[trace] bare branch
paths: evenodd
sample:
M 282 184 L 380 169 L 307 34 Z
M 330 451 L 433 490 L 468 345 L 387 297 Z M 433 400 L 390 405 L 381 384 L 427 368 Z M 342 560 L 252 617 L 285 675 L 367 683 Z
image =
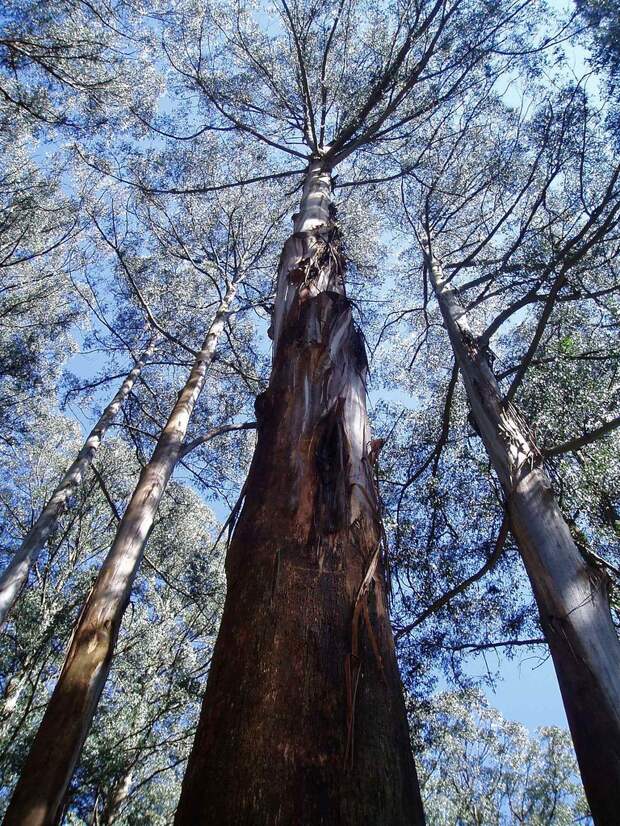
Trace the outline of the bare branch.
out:
M 254 429 L 257 429 L 257 422 L 253 421 L 240 424 L 236 424 L 224 425 L 213 429 L 202 436 L 198 437 L 185 445 L 180 454 L 182 459 L 195 449 L 206 443 L 217 436 L 222 435 L 229 432 Z
M 416 618 L 413 622 L 397 631 L 394 638 L 396 642 L 403 636 L 409 633 L 428 618 L 446 605 L 455 597 L 481 578 L 492 569 L 500 557 L 508 534 L 509 526 L 509 518 L 505 512 L 495 544 L 494 549 L 484 564 L 477 572 L 466 579 L 435 601 Z

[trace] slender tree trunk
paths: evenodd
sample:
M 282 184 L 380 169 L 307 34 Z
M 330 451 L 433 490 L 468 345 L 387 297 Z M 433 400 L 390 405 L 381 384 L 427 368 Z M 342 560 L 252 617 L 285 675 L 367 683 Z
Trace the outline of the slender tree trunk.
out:
M 431 280 L 463 379 L 473 416 L 504 492 L 513 534 L 518 544 L 537 602 L 542 628 L 552 656 L 588 801 L 596 824 L 600 826 L 616 826 L 620 821 L 620 645 L 610 614 L 608 596 L 608 576 L 602 568 L 579 551 L 557 503 L 530 430 L 514 406 L 503 400 L 486 352 L 469 328 L 466 316 L 454 292 L 446 282 L 438 260 L 427 254 Z
M 23 690 L 29 676 L 29 672 L 25 667 L 22 672 L 11 677 L 7 680 L 4 692 L 2 709 L 0 713 L 0 736 L 4 734 L 5 728 L 14 712 Z
M 127 376 L 116 394 L 91 431 L 76 458 L 70 466 L 21 545 L 0 577 L 0 629 L 17 601 L 31 569 L 60 517 L 67 507 L 71 496 L 75 494 L 91 464 L 108 430 L 154 349 L 154 342 L 151 343 Z
M 330 173 L 317 161 L 310 165 L 294 230 L 282 252 L 272 331 L 274 356 L 269 389 L 257 399 L 258 443 L 245 488 L 245 498 L 226 559 L 228 591 L 196 737 L 184 781 L 175 823 L 179 826 L 294 826 L 343 826 L 424 824 L 386 601 L 377 495 L 371 462 L 365 386 L 367 367 L 364 343 L 353 322 L 343 283 L 344 262 L 332 204 Z
M 128 799 L 132 780 L 132 773 L 130 769 L 118 782 L 111 790 L 106 800 L 101 820 L 101 826 L 112 826 L 116 820 L 124 803 Z
M 148 464 L 143 468 L 137 485 L 121 521 L 112 547 L 104 562 L 77 622 L 64 665 L 27 759 L 5 817 L 4 826 L 41 826 L 57 823 L 64 796 L 80 754 L 108 674 L 120 625 L 142 557 L 144 548 L 162 497 L 179 457 L 191 414 L 205 381 L 206 371 L 213 358 L 216 346 L 237 289 L 237 283 L 232 282 L 227 289 L 185 385 L 180 393 Z

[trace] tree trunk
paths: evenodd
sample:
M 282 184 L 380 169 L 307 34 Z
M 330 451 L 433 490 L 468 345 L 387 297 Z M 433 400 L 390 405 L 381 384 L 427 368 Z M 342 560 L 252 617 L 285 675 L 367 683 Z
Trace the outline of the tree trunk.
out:
M 62 514 L 65 510 L 72 495 L 77 491 L 99 448 L 109 428 L 140 374 L 146 361 L 153 352 L 154 345 L 153 341 L 141 356 L 127 376 L 116 394 L 91 431 L 76 458 L 70 466 L 21 545 L 0 577 L 0 629 L 17 601 L 31 569 Z
M 424 824 L 386 601 L 379 510 L 372 466 L 365 396 L 367 364 L 363 341 L 353 322 L 344 287 L 344 261 L 332 205 L 330 173 L 317 161 L 309 165 L 299 214 L 281 257 L 273 324 L 274 356 L 269 389 L 257 399 L 258 443 L 245 488 L 245 498 L 226 559 L 228 591 L 196 737 L 184 781 L 175 823 L 179 826 L 277 826 L 336 826 Z
M 598 826 L 616 826 L 620 817 L 620 645 L 609 610 L 607 573 L 595 561 L 579 551 L 557 503 L 530 430 L 514 406 L 503 400 L 486 352 L 469 328 L 466 316 L 454 292 L 446 283 L 438 260 L 427 254 L 431 280 L 463 379 L 472 413 L 492 464 L 503 488 L 512 531 L 517 543 L 536 598 L 542 628 L 552 656 L 573 740 L 586 794 L 595 822 Z
M 191 414 L 205 381 L 206 371 L 213 358 L 217 342 L 236 292 L 237 283 L 232 282 L 228 287 L 190 373 L 158 441 L 150 462 L 143 468 L 137 485 L 121 521 L 112 547 L 102 566 L 76 625 L 63 668 L 28 756 L 5 817 L 4 826 L 41 826 L 57 823 L 64 795 L 78 760 L 108 674 L 121 621 L 160 501 L 179 457 Z
M 124 803 L 128 799 L 132 780 L 132 772 L 130 769 L 126 774 L 122 776 L 107 796 L 101 820 L 101 826 L 112 826 L 116 820 Z

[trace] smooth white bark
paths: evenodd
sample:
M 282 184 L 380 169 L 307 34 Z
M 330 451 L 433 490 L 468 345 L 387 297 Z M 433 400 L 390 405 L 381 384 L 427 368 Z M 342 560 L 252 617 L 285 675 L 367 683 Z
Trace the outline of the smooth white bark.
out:
M 277 290 L 272 328 L 273 350 L 275 355 L 285 320 L 298 293 L 303 297 L 305 288 L 307 295 L 315 296 L 327 289 L 336 289 L 336 285 L 329 285 L 327 281 L 329 268 L 324 268 L 324 274 L 319 273 L 318 278 L 308 277 L 307 283 L 300 288 L 298 283 L 291 283 L 291 274 L 298 271 L 300 279 L 304 280 L 313 253 L 321 242 L 321 234 L 329 229 L 331 220 L 330 209 L 332 202 L 332 185 L 330 172 L 321 161 L 313 161 L 309 166 L 304 183 L 299 212 L 294 217 L 294 231 L 284 244 L 279 266 Z M 341 286 L 338 291 L 344 291 Z
M 557 502 L 530 429 L 514 406 L 503 399 L 485 350 L 473 333 L 455 292 L 445 280 L 439 261 L 427 252 L 430 277 L 462 376 L 473 416 L 505 495 L 505 505 L 538 606 L 541 623 L 554 663 L 589 803 L 596 823 L 611 826 L 615 823 L 620 804 L 620 644 L 609 610 L 607 572 L 578 550 Z
M 39 516 L 0 577 L 0 628 L 18 599 L 30 571 L 62 514 L 68 506 L 70 500 L 81 484 L 107 432 L 153 351 L 155 344 L 151 344 L 138 360 L 123 382 L 120 388 L 91 431 L 76 458 L 66 472 Z

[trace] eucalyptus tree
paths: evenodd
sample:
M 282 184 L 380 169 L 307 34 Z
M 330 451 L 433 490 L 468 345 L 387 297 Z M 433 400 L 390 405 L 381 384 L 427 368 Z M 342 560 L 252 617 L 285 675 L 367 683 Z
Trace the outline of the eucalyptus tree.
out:
M 141 818 L 143 822 L 164 823 L 170 821 L 179 790 L 182 770 L 198 713 L 202 676 L 207 668 L 223 594 L 221 550 L 213 544 L 217 526 L 210 510 L 186 482 L 172 482 L 163 500 L 133 601 L 119 636 L 120 655 L 112 670 L 97 719 L 62 810 L 67 822 L 84 823 Z M 3 636 L 0 646 L 0 787 L 0 813 L 8 804 L 7 793 L 16 780 L 62 662 L 63 652 L 85 595 L 117 527 L 118 517 L 131 492 L 139 464 L 125 435 L 121 439 L 109 438 L 98 453 L 94 478 L 79 490 L 75 508 L 61 516 L 53 542 L 37 564 L 37 580 L 12 613 L 14 629 Z M 80 433 L 71 420 L 51 413 L 44 427 L 40 428 L 28 454 L 18 453 L 2 467 L 17 483 L 11 502 L 3 497 L 2 526 L 19 533 L 21 516 L 36 507 L 63 462 L 63 453 L 69 453 L 80 444 Z M 232 440 L 224 453 L 236 450 Z
M 543 727 L 532 736 L 522 725 L 508 721 L 495 709 L 491 708 L 480 691 L 470 690 L 462 693 L 444 693 L 434 698 L 433 707 L 417 722 L 418 736 L 421 742 L 421 785 L 429 816 L 436 826 L 450 826 L 455 823 L 471 825 L 507 826 L 511 824 L 527 824 L 531 826 L 567 826 L 571 824 L 591 822 L 578 778 L 577 768 L 568 732 L 556 727 Z
M 0 437 L 5 444 L 15 436 L 17 422 L 24 419 L 28 408 L 36 407 L 37 399 L 52 392 L 59 374 L 56 368 L 72 350 L 70 326 L 84 321 L 84 315 L 69 289 L 66 243 L 70 244 L 78 230 L 73 200 L 60 192 L 56 176 L 62 174 L 62 163 L 53 163 L 43 172 L 30 158 L 25 134 L 11 140 L 7 136 L 0 136 L 2 159 L 0 163 L 0 341 L 2 353 L 0 357 Z
M 612 563 L 592 553 L 556 503 L 551 479 L 544 467 L 544 457 L 574 451 L 612 432 L 620 423 L 617 416 L 561 445 L 541 449 L 514 399 L 523 397 L 522 386 L 558 307 L 572 301 L 597 306 L 601 326 L 618 326 L 617 228 L 620 223 L 620 168 L 605 151 L 605 139 L 579 90 L 574 89 L 534 117 L 526 159 L 515 150 L 525 144 L 520 126 L 507 145 L 500 139 L 481 163 L 480 130 L 473 129 L 471 145 L 460 134 L 457 153 L 447 156 L 435 179 L 409 191 L 405 203 L 420 203 L 418 231 L 425 276 L 437 301 L 466 390 L 472 417 L 503 491 L 503 505 L 534 591 L 543 632 L 553 658 L 590 807 L 597 823 L 612 823 L 618 807 L 620 712 L 620 645 L 610 612 L 609 592 L 616 569 Z M 513 326 L 506 338 L 514 344 L 507 354 L 513 365 L 502 375 L 509 383 L 505 392 L 500 388 L 490 343 L 504 325 Z M 487 324 L 483 334 L 474 333 L 473 316 Z M 526 345 L 514 347 L 516 333 L 530 335 Z M 609 387 L 612 415 L 617 386 L 613 379 Z M 527 170 L 525 182 L 518 175 Z
M 126 250 L 113 212 L 108 229 L 94 217 L 105 244 L 113 249 L 120 269 L 126 277 L 139 305 L 159 332 L 192 356 L 191 368 L 162 429 L 157 435 L 152 457 L 142 468 L 138 482 L 121 519 L 111 548 L 103 562 L 74 629 L 63 667 L 24 766 L 5 817 L 5 823 L 54 823 L 60 815 L 62 803 L 108 675 L 121 622 L 160 502 L 177 464 L 191 450 L 223 432 L 248 427 L 244 424 L 233 424 L 211 431 L 184 445 L 190 417 L 205 383 L 207 371 L 214 359 L 218 342 L 228 321 L 239 285 L 269 251 L 271 227 L 277 219 L 270 210 L 258 212 L 249 194 L 244 203 L 237 192 L 235 205 L 228 204 L 228 212 L 213 209 L 210 222 L 203 228 L 210 233 L 211 259 L 204 265 L 217 297 L 216 308 L 199 349 L 195 350 L 158 320 L 136 267 L 129 235 Z M 184 260 L 176 271 L 180 279 L 189 266 Z M 193 260 L 192 252 L 183 246 L 188 262 Z
M 137 5 L 120 2 L 96 2 L 83 3 L 73 0 L 34 2 L 30 0 L 17 0 L 5 6 L 0 24 L 0 123 L 2 132 L 12 134 L 21 128 L 50 140 L 57 129 L 83 136 L 108 124 L 109 119 L 126 122 L 132 106 L 148 113 L 153 83 L 157 88 L 156 73 L 152 71 L 151 36 Z
M 594 47 L 594 63 L 596 67 L 606 69 L 609 73 L 612 94 L 617 100 L 617 83 L 620 78 L 620 14 L 616 4 L 609 0 L 576 0 L 575 5 L 581 16 L 588 26 L 588 32 L 592 39 Z
M 121 521 L 116 540 L 82 612 L 65 663 L 7 815 L 7 822 L 54 823 L 109 669 L 119 626 L 161 495 L 182 453 L 185 432 L 220 331 L 239 280 L 228 272 L 218 282 L 216 317 L 200 352 L 195 352 L 196 313 L 178 312 L 175 302 L 189 272 L 206 270 L 205 280 L 221 266 L 222 257 L 195 253 L 176 226 L 176 208 L 161 210 L 148 199 L 205 196 L 276 178 L 301 182 L 302 204 L 280 258 L 272 323 L 273 363 L 268 390 L 257 401 L 259 444 L 243 494 L 230 523 L 237 522 L 228 555 L 228 598 L 203 713 L 179 808 L 179 823 L 211 818 L 223 823 L 256 822 L 255 799 L 261 798 L 260 818 L 355 823 L 362 819 L 402 823 L 423 822 L 387 610 L 378 497 L 373 476 L 380 444 L 371 442 L 366 413 L 366 358 L 362 335 L 353 321 L 353 303 L 344 295 L 345 253 L 332 195 L 337 170 L 359 182 L 403 173 L 395 148 L 407 146 L 412 170 L 421 165 L 441 125 L 465 94 L 488 96 L 498 75 L 527 65 L 521 56 L 553 42 L 532 35 L 538 21 L 527 2 L 491 5 L 439 0 L 418 5 L 286 4 L 256 10 L 233 4 L 185 4 L 163 21 L 166 55 L 173 68 L 163 117 L 138 116 L 138 122 L 172 146 L 164 164 L 147 140 L 143 153 L 111 152 L 112 136 L 79 152 L 86 164 L 135 187 L 146 200 L 140 208 L 158 214 L 159 237 L 177 263 L 159 267 L 154 256 L 141 256 L 118 228 L 118 203 L 110 220 L 94 212 L 101 244 L 111 250 L 124 281 L 122 293 L 162 336 L 175 362 L 193 362 L 192 373 L 160 434 L 159 415 L 151 416 L 158 444 Z M 211 132 L 226 132 L 234 157 L 206 164 Z M 234 217 L 223 246 L 228 247 L 232 225 L 235 250 L 247 236 Z M 243 296 L 252 309 L 264 311 L 265 294 Z M 269 193 L 251 191 L 250 215 Z M 158 413 L 169 413 L 154 392 L 153 405 Z M 278 16 L 267 24 L 264 11 L 274 8 Z M 117 788 L 121 796 L 126 780 L 119 774 Z M 186 447 L 206 441 L 198 434 Z
M 60 515 L 68 505 L 76 490 L 82 482 L 109 428 L 144 367 L 145 362 L 154 351 L 154 340 L 151 340 L 130 371 L 86 438 L 76 457 L 64 473 L 59 483 L 30 529 L 22 544 L 15 552 L 0 576 L 0 626 L 3 625 L 9 613 L 14 606 L 28 578 L 29 571 L 36 562 L 38 555 L 55 527 Z
M 179 97 L 151 127 L 162 136 L 198 142 L 211 131 L 230 131 L 262 148 L 263 161 L 250 170 L 242 169 L 226 184 L 205 181 L 198 168 L 106 167 L 109 174 L 149 193 L 196 194 L 259 179 L 301 177 L 301 204 L 282 252 L 272 324 L 273 358 L 269 389 L 257 399 L 258 443 L 227 557 L 228 595 L 197 736 L 183 788 L 176 822 L 268 823 L 277 817 L 298 822 L 377 820 L 395 823 L 423 822 L 387 610 L 378 501 L 373 477 L 378 445 L 371 446 L 365 399 L 366 355 L 344 287 L 345 255 L 332 195 L 337 170 L 360 179 L 402 172 L 393 148 L 405 143 L 420 162 L 444 113 L 467 91 L 487 95 L 497 75 L 515 67 L 534 40 L 540 49 L 550 41 L 533 36 L 531 10 L 526 4 L 487 7 L 439 1 L 391 8 L 327 2 L 311 6 L 285 2 L 257 9 L 235 4 L 203 7 L 188 3 L 176 26 L 164 32 L 165 51 L 178 79 Z
M 62 141 L 69 136 L 88 143 L 107 130 L 127 123 L 136 99 L 147 112 L 158 85 L 147 60 L 150 38 L 147 27 L 136 33 L 137 9 L 126 4 L 19 2 L 4 7 L 0 24 L 0 145 L 3 151 L 0 173 L 0 335 L 3 349 L 0 389 L 0 416 L 7 441 L 15 440 L 15 423 L 27 421 L 40 396 L 54 393 L 59 367 L 71 355 L 78 329 L 88 327 L 89 319 L 72 282 L 75 256 L 79 257 L 87 221 L 83 211 L 84 190 Z M 69 470 L 2 578 L 0 624 L 16 599 L 60 509 L 65 507 L 91 460 L 93 452 L 138 374 L 132 372 Z M 144 88 L 134 82 L 137 74 L 146 82 Z

